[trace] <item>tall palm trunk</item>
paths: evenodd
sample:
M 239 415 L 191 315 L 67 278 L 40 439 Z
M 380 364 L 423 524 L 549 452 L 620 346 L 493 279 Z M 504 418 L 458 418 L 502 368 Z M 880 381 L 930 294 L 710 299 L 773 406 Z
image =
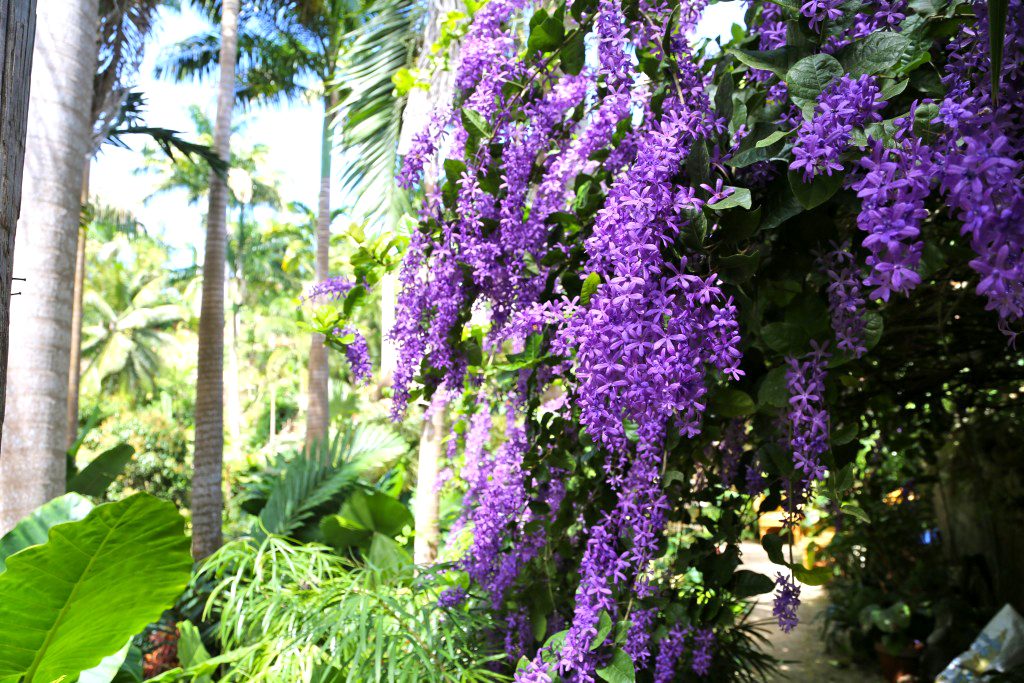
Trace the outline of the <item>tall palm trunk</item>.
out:
M 223 384 L 225 300 L 224 272 L 226 265 L 226 226 L 227 188 L 225 178 L 211 171 L 204 260 L 201 313 L 199 326 L 197 391 L 195 406 L 195 447 L 192 486 L 192 554 L 197 559 L 204 558 L 221 546 L 222 540 L 222 519 L 223 501 L 222 478 L 224 436 L 223 412 L 224 388 Z M 239 0 L 223 0 L 221 19 L 220 69 L 216 120 L 214 130 L 214 146 L 219 158 L 230 161 L 230 138 L 234 96 Z
M 14 243 L 21 202 L 21 192 L 29 98 L 29 89 L 35 28 L 35 0 L 0 0 L 0 148 L 3 152 L 0 156 L 0 437 L 5 413 L 5 399 Z M 0 522 L 0 534 L 4 526 Z
M 227 355 L 227 365 L 225 377 L 225 398 L 228 432 L 230 439 L 228 450 L 230 460 L 237 460 L 241 453 L 241 434 L 242 412 L 239 375 L 240 371 L 238 348 L 238 315 L 240 296 L 239 276 L 235 273 L 226 277 L 227 301 L 230 311 L 225 328 L 226 332 L 225 347 Z
M 38 4 L 23 188 L 23 210 L 18 226 L 15 253 L 15 275 L 26 278 L 22 295 L 12 299 L 10 313 L 10 371 L 7 381 L 9 401 L 0 460 L 0 534 L 33 509 L 64 491 L 65 486 L 67 431 L 67 398 L 71 335 L 72 290 L 83 164 L 91 145 L 90 109 L 92 98 L 92 82 L 97 56 L 98 0 L 69 0 Z
M 85 227 L 81 226 L 79 230 L 76 250 L 72 316 L 70 365 L 69 372 L 67 408 L 67 444 L 69 449 L 77 437 L 78 428 L 81 367 L 81 342 L 86 261 L 87 233 Z M 84 165 L 81 195 L 81 203 L 84 208 L 88 200 L 91 159 L 87 158 Z
M 333 94 L 323 102 L 325 109 L 323 123 L 321 158 L 321 172 L 316 233 L 315 275 L 318 282 L 329 278 L 329 253 L 331 216 L 330 203 L 331 181 L 331 159 L 333 148 L 333 110 L 337 104 L 337 96 Z M 307 447 L 327 438 L 329 422 L 329 363 L 323 335 L 313 334 L 311 338 L 308 368 L 308 393 L 306 441 Z

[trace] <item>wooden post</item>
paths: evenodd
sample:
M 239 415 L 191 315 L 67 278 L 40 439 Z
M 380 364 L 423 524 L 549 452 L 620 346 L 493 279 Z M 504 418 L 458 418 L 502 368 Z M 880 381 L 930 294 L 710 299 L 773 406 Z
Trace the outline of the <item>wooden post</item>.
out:
M 21 191 L 35 26 L 35 0 L 0 0 L 0 438 L 2 434 L 6 389 L 6 375 L 8 354 L 10 305 L 14 243 L 21 202 Z

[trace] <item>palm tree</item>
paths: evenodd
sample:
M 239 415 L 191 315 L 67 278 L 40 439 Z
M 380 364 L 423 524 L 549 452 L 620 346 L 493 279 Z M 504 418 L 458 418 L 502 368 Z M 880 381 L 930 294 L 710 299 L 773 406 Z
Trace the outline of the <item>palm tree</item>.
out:
M 228 190 L 225 179 L 218 172 L 211 172 L 203 271 L 202 297 L 198 346 L 198 370 L 195 407 L 195 444 L 192 489 L 192 554 L 197 559 L 205 558 L 222 545 L 223 492 L 222 477 L 224 436 L 223 432 L 224 296 L 224 273 L 226 262 L 226 217 Z M 220 20 L 220 67 L 216 122 L 214 130 L 214 147 L 219 157 L 226 162 L 230 160 L 230 140 L 232 115 L 234 103 L 235 67 L 238 39 L 239 0 L 222 0 Z
M 7 146 L 0 162 L 0 437 L 5 413 L 5 393 L 6 385 L 14 241 L 21 202 L 21 192 L 29 96 L 29 87 L 35 28 L 35 0 L 0 0 L 0 45 L 6 46 L 0 57 L 0 139 L 5 140 Z
M 401 109 L 392 95 L 391 75 L 411 60 L 416 17 L 415 3 L 411 0 L 286 0 L 249 7 L 239 38 L 239 100 L 243 105 L 271 103 L 301 98 L 320 98 L 324 108 L 321 144 L 321 169 L 315 255 L 315 278 L 320 281 L 329 277 L 331 167 L 336 125 L 341 124 L 343 140 L 351 146 L 355 160 L 341 175 L 346 187 L 386 177 L 390 188 Z M 321 334 L 311 336 L 306 440 L 308 444 L 326 438 L 329 419 L 328 358 Z M 216 62 L 217 36 L 208 33 L 183 41 L 161 70 L 177 79 L 201 77 L 211 72 Z M 388 197 L 379 193 L 362 184 L 362 196 Z M 383 199 L 369 203 L 370 210 L 381 210 Z
M 185 309 L 177 300 L 177 291 L 169 287 L 165 276 L 146 271 L 132 273 L 120 263 L 104 263 L 101 287 L 90 289 L 85 298 L 83 355 L 87 362 L 83 377 L 85 382 L 93 381 L 106 392 L 122 391 L 135 395 L 144 395 L 155 390 L 156 377 L 167 349 L 175 343 L 171 331 L 185 320 Z
M 0 534 L 13 526 L 23 515 L 62 492 L 65 481 L 66 417 L 70 348 L 73 281 L 83 162 L 90 147 L 90 105 L 96 58 L 97 0 L 68 0 L 39 3 L 37 19 L 26 148 L 22 211 L 17 232 L 15 275 L 26 279 L 22 296 L 15 297 L 11 304 L 10 373 L 7 380 L 9 403 L 0 458 Z

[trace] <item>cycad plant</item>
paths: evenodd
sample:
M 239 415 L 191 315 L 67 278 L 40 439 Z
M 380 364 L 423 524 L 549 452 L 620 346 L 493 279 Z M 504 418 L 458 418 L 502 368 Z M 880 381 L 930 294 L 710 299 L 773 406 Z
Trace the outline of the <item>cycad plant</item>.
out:
M 322 281 L 328 277 L 331 212 L 332 156 L 336 143 L 335 129 L 339 127 L 349 162 L 340 177 L 349 195 L 376 198 L 364 203 L 369 211 L 379 212 L 386 206 L 394 170 L 401 113 L 400 102 L 393 95 L 391 76 L 411 61 L 417 30 L 417 4 L 409 0 L 286 0 L 278 3 L 245 3 L 238 36 L 238 82 L 235 95 L 243 106 L 300 99 L 321 100 L 324 110 L 316 245 L 315 278 Z M 178 80 L 211 75 L 218 61 L 219 35 L 210 32 L 189 38 L 178 45 L 158 71 Z M 307 444 L 326 438 L 329 419 L 328 398 L 328 360 L 321 336 L 312 336 L 309 363 L 309 399 L 307 411 Z M 212 11 L 217 3 L 204 0 L 199 6 Z

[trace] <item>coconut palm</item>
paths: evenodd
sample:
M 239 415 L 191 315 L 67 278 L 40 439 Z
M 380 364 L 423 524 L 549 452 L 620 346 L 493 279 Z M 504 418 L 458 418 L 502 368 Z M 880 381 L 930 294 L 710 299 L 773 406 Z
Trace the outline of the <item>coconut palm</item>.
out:
M 8 402 L 0 464 L 0 534 L 33 509 L 62 492 L 65 482 L 66 416 L 71 337 L 72 291 L 83 163 L 90 148 L 90 105 L 97 53 L 98 0 L 69 0 L 38 3 L 21 212 L 15 251 L 14 275 L 25 278 L 22 295 L 12 299 L 10 311 L 10 372 L 7 379 Z
M 392 95 L 391 76 L 410 61 L 415 44 L 417 10 L 412 0 L 285 0 L 281 2 L 248 5 L 239 37 L 239 86 L 235 92 L 242 105 L 273 103 L 301 98 L 321 100 L 324 109 L 321 143 L 321 171 L 314 273 L 318 281 L 328 277 L 331 212 L 332 155 L 335 145 L 335 127 L 340 126 L 341 138 L 353 160 L 341 175 L 345 188 L 360 187 L 360 196 L 378 198 L 364 203 L 366 211 L 379 212 L 385 207 L 393 175 L 401 106 Z M 309 360 L 309 399 L 307 409 L 307 444 L 325 438 L 329 421 L 327 352 L 320 335 L 312 335 Z M 217 36 L 211 32 L 185 40 L 165 62 L 160 71 L 178 80 L 210 74 L 217 60 Z
M 152 393 L 156 387 L 156 378 L 168 349 L 174 345 L 172 330 L 186 318 L 186 311 L 179 301 L 177 291 L 169 286 L 166 276 L 146 271 L 133 272 L 120 263 L 103 263 L 100 286 L 90 289 L 84 300 L 83 355 L 86 363 L 82 378 L 87 384 L 93 382 L 105 392 L 122 391 L 139 397 Z
M 197 559 L 206 557 L 221 546 L 223 506 L 222 476 L 224 435 L 223 431 L 224 299 L 225 293 L 223 275 L 226 263 L 226 217 L 228 194 L 226 179 L 220 174 L 211 171 L 203 270 L 202 297 L 198 346 L 198 368 L 195 409 L 195 444 L 192 489 L 192 553 Z M 222 0 L 220 16 L 220 65 L 216 121 L 213 133 L 214 147 L 219 157 L 226 162 L 231 159 L 230 148 L 231 123 L 234 104 L 235 66 L 238 43 L 238 28 L 239 0 Z

